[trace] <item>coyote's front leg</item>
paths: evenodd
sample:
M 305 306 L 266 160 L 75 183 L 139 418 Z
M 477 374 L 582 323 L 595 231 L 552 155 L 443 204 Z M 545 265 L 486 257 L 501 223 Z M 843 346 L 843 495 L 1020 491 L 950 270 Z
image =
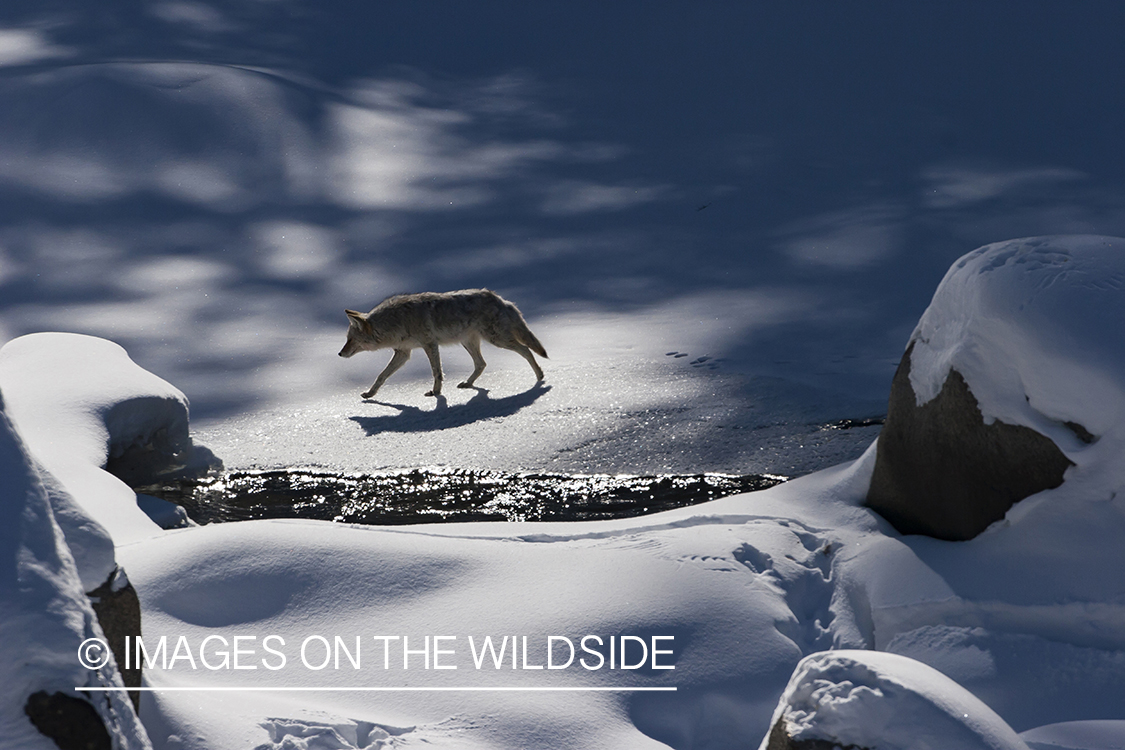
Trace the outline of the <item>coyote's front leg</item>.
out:
M 406 349 L 395 349 L 392 358 L 388 364 L 379 375 L 370 389 L 362 394 L 362 398 L 372 398 L 390 376 L 404 365 L 410 357 L 410 350 Z

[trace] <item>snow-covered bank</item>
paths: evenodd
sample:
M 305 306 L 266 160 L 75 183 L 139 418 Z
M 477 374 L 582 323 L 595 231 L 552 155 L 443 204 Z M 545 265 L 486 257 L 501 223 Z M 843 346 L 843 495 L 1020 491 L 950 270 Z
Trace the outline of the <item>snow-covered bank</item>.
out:
M 830 480 L 802 481 L 793 496 L 751 498 L 640 519 L 582 524 L 453 524 L 430 528 L 341 527 L 309 522 L 249 522 L 191 529 L 119 548 L 126 565 L 147 571 L 137 582 L 146 609 L 145 642 L 166 635 L 169 653 L 183 637 L 183 650 L 175 666 L 147 671 L 153 686 L 579 688 L 675 686 L 676 693 L 375 693 L 252 694 L 234 706 L 221 693 L 183 700 L 176 693 L 157 693 L 142 705 L 142 714 L 166 726 L 208 725 L 200 740 L 185 747 L 242 747 L 266 739 L 260 726 L 265 720 L 297 726 L 313 722 L 399 727 L 404 742 L 428 741 L 455 747 L 657 747 L 652 738 L 682 748 L 709 737 L 723 747 L 763 733 L 781 687 L 801 655 L 833 645 L 863 646 L 866 641 L 845 591 L 832 585 L 837 550 L 849 547 L 859 532 L 874 533 L 877 523 L 866 510 L 824 503 L 824 487 L 863 486 L 834 471 Z M 610 669 L 608 640 L 664 635 L 672 671 Z M 546 638 L 564 635 L 577 645 L 585 635 L 595 635 L 606 663 L 602 669 L 543 670 Z M 214 634 L 248 636 L 244 666 L 257 665 L 254 671 L 208 670 L 201 664 L 203 640 Z M 302 645 L 313 636 L 342 640 L 354 654 L 360 637 L 362 665 L 308 669 L 301 660 Z M 472 648 L 488 636 L 520 641 L 518 669 L 511 668 L 512 640 L 499 668 L 489 661 L 475 668 Z M 406 670 L 400 645 L 421 650 L 434 636 L 449 636 L 443 661 L 456 670 L 426 669 L 419 654 Z M 268 635 L 289 660 L 277 671 L 262 667 L 279 661 L 262 647 Z M 391 636 L 389 670 L 384 645 L 376 636 Z M 796 505 L 792 500 L 812 495 L 821 501 Z M 183 656 L 190 652 L 200 663 L 194 670 Z M 205 658 L 217 662 L 212 641 Z
M 147 696 L 141 712 L 170 732 L 191 724 L 200 738 L 185 747 L 240 747 L 265 740 L 266 723 L 278 748 L 288 727 L 377 725 L 409 742 L 424 740 L 454 747 L 650 747 L 650 738 L 675 747 L 736 747 L 765 736 L 777 697 L 800 657 L 828 648 L 882 648 L 930 664 L 974 692 L 1018 731 L 1048 722 L 1116 716 L 1125 692 L 1120 581 L 1104 577 L 1123 568 L 1118 540 L 1123 529 L 1103 515 L 1049 538 L 1050 524 L 1017 523 L 966 545 L 898 537 L 860 504 L 870 469 L 871 455 L 856 464 L 811 475 L 765 491 L 640 519 L 576 524 L 456 524 L 411 528 L 334 527 L 310 522 L 254 522 L 186 530 L 119 549 L 136 578 L 147 613 L 145 640 L 167 636 L 167 652 L 182 648 L 177 663 L 147 672 L 155 687 L 194 686 L 319 687 L 678 687 L 677 693 L 554 694 L 378 692 L 240 695 L 235 704 L 226 695 L 158 693 Z M 567 636 L 576 644 L 585 635 L 673 635 L 674 671 L 541 670 L 547 636 Z M 472 649 L 486 637 L 529 638 L 527 662 L 474 666 Z M 300 660 L 307 638 L 313 666 L 328 654 L 318 636 L 363 655 L 359 669 L 339 654 L 340 664 L 312 670 Z M 432 637 L 442 635 L 449 672 L 423 668 L 421 653 L 403 670 L 401 644 L 433 654 Z M 234 636 L 243 636 L 243 671 L 204 668 L 235 649 Z M 278 659 L 265 645 L 285 653 L 288 661 L 277 671 Z

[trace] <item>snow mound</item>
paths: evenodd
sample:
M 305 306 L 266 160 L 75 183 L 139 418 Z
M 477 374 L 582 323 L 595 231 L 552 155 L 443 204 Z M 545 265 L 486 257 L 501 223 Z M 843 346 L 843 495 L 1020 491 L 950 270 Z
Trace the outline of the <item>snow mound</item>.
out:
M 1022 733 L 1021 737 L 1032 750 L 1125 750 L 1125 720 L 1090 720 L 1051 724 Z
M 1023 741 L 994 711 L 951 679 L 931 667 L 905 657 L 881 652 L 841 650 L 814 654 L 802 660 L 794 672 L 774 714 L 773 725 L 783 719 L 786 731 L 795 741 L 822 740 L 841 746 L 885 750 L 922 750 L 939 747 L 949 749 L 1028 750 Z M 771 737 L 765 738 L 759 750 L 768 748 Z
M 1105 497 L 1125 485 L 1125 389 L 1125 273 L 1125 239 L 1090 235 L 1021 238 L 987 245 L 962 257 L 946 274 L 912 336 L 911 383 L 920 406 L 937 396 L 951 370 L 961 373 L 977 401 L 987 424 L 996 420 L 1030 428 L 1049 437 L 1077 467 L 1067 473 L 1066 482 L 1082 482 L 1094 498 Z
M 86 638 L 105 638 L 81 585 L 76 567 L 56 520 L 40 475 L 5 412 L 0 399 L 0 551 L 0 655 L 5 685 L 0 704 L 0 745 L 31 750 L 56 750 L 55 743 L 39 733 L 23 713 L 29 696 L 40 691 L 75 696 L 75 686 L 102 687 L 123 685 L 112 662 L 96 670 L 83 668 L 75 655 Z M 151 747 L 123 693 L 111 693 L 91 702 L 114 742 L 114 747 L 123 750 Z
M 121 461 L 133 471 L 155 470 L 180 463 L 190 451 L 187 399 L 177 388 L 135 364 L 121 346 L 101 338 L 67 333 L 37 333 L 14 339 L 0 349 L 0 387 L 11 419 L 35 460 L 41 465 L 57 518 L 78 565 L 84 587 L 88 592 L 104 582 L 114 570 L 113 543 L 121 544 L 160 533 L 160 528 L 138 507 L 135 493 L 122 481 L 104 469 L 110 461 Z

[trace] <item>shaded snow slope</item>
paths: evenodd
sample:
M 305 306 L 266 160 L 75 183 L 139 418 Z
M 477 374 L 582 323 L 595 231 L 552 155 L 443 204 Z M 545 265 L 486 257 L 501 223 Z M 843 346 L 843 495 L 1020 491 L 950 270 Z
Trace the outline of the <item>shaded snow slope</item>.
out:
M 389 293 L 488 286 L 517 302 L 534 325 L 557 314 L 633 315 L 659 322 L 676 315 L 716 345 L 657 337 L 654 349 L 725 359 L 730 369 L 865 399 L 884 393 L 906 337 L 944 271 L 965 249 L 1006 237 L 1065 232 L 1122 233 L 1122 142 L 1117 131 L 1121 81 L 1088 72 L 1125 69 L 1115 30 L 1123 11 L 1112 2 L 1091 2 L 1062 15 L 1042 0 L 1024 3 L 1018 25 L 1001 9 L 960 0 L 931 7 L 803 7 L 754 3 L 643 7 L 636 3 L 558 2 L 470 7 L 449 0 L 391 9 L 350 2 L 115 4 L 111 26 L 82 2 L 58 0 L 49 9 L 21 2 L 0 7 L 0 198 L 0 337 L 57 329 L 105 336 L 122 343 L 139 363 L 191 394 L 196 415 L 223 417 L 320 400 L 353 384 L 335 356 L 346 307 L 368 309 Z M 767 300 L 772 308 L 751 327 L 730 319 L 730 299 Z
M 186 648 L 174 665 L 146 670 L 151 686 L 317 686 L 586 688 L 677 686 L 675 693 L 500 692 L 248 694 L 233 707 L 224 695 L 148 695 L 142 707 L 158 747 L 171 746 L 153 727 L 165 727 L 189 748 L 236 748 L 281 739 L 280 725 L 341 724 L 395 727 L 406 746 L 429 741 L 447 746 L 452 727 L 458 731 L 452 747 L 659 747 L 653 739 L 681 748 L 708 738 L 718 746 L 732 746 L 764 732 L 778 693 L 801 655 L 832 646 L 863 646 L 864 638 L 847 595 L 834 587 L 837 551 L 877 526 L 871 513 L 849 505 L 793 508 L 801 490 L 783 498 L 740 496 L 739 501 L 638 519 L 578 524 L 454 524 L 425 528 L 343 527 L 326 523 L 261 521 L 202 527 L 124 546 L 119 551 L 143 600 L 146 642 L 167 635 L 169 654 L 182 635 Z M 192 668 L 185 655 L 212 635 L 245 635 L 243 670 Z M 670 652 L 656 661 L 668 669 L 636 669 L 609 668 L 608 640 L 622 635 L 642 639 Z M 544 669 L 548 636 L 567 636 L 590 665 L 600 660 L 579 648 L 586 634 L 600 637 L 602 668 Z M 338 635 L 355 656 L 359 636 L 363 662 L 309 670 L 300 659 L 303 641 L 318 634 L 334 644 Z M 826 488 L 862 487 L 863 470 L 795 482 L 820 499 Z M 436 636 L 446 636 L 440 671 L 433 655 L 414 654 L 403 669 L 403 644 L 418 650 Z M 498 669 L 490 655 L 478 669 L 472 649 L 489 636 L 506 651 Z M 218 664 L 220 643 L 212 641 L 205 657 Z M 323 657 L 316 640 L 307 652 L 314 665 Z M 639 661 L 636 641 L 629 641 L 628 663 Z M 554 664 L 566 663 L 567 653 L 560 640 Z M 279 662 L 265 644 L 288 655 L 283 668 Z M 381 635 L 400 637 L 384 651 Z M 188 726 L 197 737 L 189 739 L 176 728 Z M 513 669 L 513 639 L 520 645 Z
M 122 686 L 121 678 L 112 665 L 97 670 L 83 669 L 75 655 L 86 638 L 103 637 L 67 544 L 55 519 L 51 501 L 40 479 L 42 472 L 35 465 L 12 424 L 0 398 L 0 613 L 0 656 L 5 687 L 0 696 L 0 746 L 33 750 L 57 750 L 55 743 L 37 731 L 23 711 L 30 695 L 39 691 L 75 696 L 75 686 L 93 687 Z M 141 750 L 150 747 L 124 692 L 93 695 L 90 701 L 105 724 L 116 750 Z
M 1032 750 L 1125 750 L 1125 718 L 1116 720 L 1097 720 L 1078 722 L 1065 722 L 1041 727 L 1025 732 L 1021 736 Z

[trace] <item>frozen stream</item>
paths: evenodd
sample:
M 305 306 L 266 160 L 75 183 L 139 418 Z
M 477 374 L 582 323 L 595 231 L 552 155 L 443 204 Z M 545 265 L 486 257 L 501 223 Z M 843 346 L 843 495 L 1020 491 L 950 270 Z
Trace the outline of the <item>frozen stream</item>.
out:
M 361 475 L 340 475 L 323 471 L 294 469 L 290 470 L 238 471 L 181 484 L 144 488 L 145 492 L 181 504 L 197 524 L 269 518 L 301 518 L 377 525 L 469 521 L 581 521 L 632 517 L 692 505 L 734 494 L 764 489 L 785 480 L 781 477 L 762 475 L 737 476 L 716 474 L 641 476 L 577 475 L 434 469 L 422 469 Z

